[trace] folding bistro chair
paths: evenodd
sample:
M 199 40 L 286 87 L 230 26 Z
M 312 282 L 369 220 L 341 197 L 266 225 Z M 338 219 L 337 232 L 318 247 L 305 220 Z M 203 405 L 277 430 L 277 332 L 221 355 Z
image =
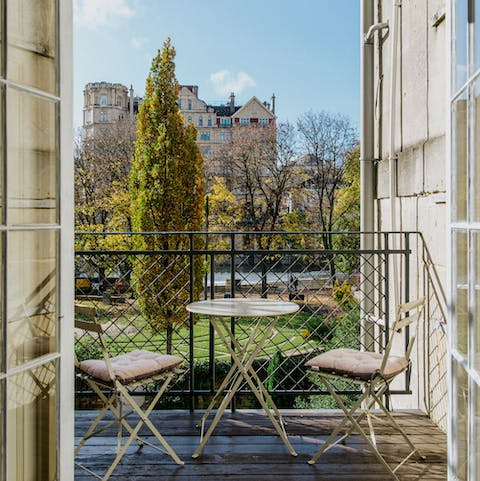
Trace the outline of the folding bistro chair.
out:
M 392 327 L 389 339 L 383 354 L 349 349 L 335 349 L 317 356 L 306 362 L 306 366 L 310 367 L 310 372 L 319 376 L 322 382 L 346 415 L 309 462 L 309 464 L 314 464 L 324 452 L 341 442 L 353 433 L 358 432 L 364 439 L 375 456 L 396 481 L 400 481 L 395 471 L 415 454 L 425 460 L 385 406 L 382 397 L 389 395 L 389 387 L 394 378 L 400 374 L 408 371 L 411 366 L 410 356 L 415 338 L 414 334 L 410 333 L 405 355 L 399 356 L 391 355 L 392 344 L 399 334 L 411 324 L 418 321 L 423 310 L 424 298 L 398 305 L 397 315 Z M 378 450 L 372 420 L 382 421 L 400 433 L 410 449 L 409 453 L 392 469 Z M 335 390 L 332 384 L 331 379 L 342 379 L 362 386 L 362 393 L 358 399 L 351 408 L 347 407 Z M 377 405 L 385 415 L 387 419 L 380 419 L 372 411 Z M 366 418 L 368 428 L 368 434 L 360 424 Z M 369 318 L 384 329 L 383 321 Z M 345 429 L 344 433 L 336 440 L 334 439 Z
M 125 354 L 113 357 L 109 357 L 102 326 L 96 322 L 96 309 L 88 306 L 76 306 L 75 310 L 83 319 L 75 319 L 75 327 L 89 332 L 92 336 L 97 338 L 103 355 L 103 359 L 90 359 L 79 362 L 75 359 L 77 376 L 88 383 L 91 389 L 97 394 L 103 405 L 94 421 L 75 449 L 76 457 L 87 440 L 116 424 L 118 428 L 117 435 L 117 454 L 111 465 L 103 476 L 98 475 L 77 461 L 76 465 L 102 481 L 106 481 L 111 475 L 134 439 L 140 448 L 146 444 L 160 451 L 168 453 L 178 465 L 184 464 L 150 420 L 149 415 L 168 386 L 174 375 L 182 372 L 180 368 L 183 359 L 170 355 L 163 355 L 143 350 L 138 350 Z M 163 381 L 159 390 L 146 410 L 139 405 L 132 394 L 134 389 L 156 381 Z M 160 443 L 163 449 L 139 437 L 139 432 L 143 425 L 147 426 L 155 437 Z M 100 422 L 109 411 L 113 414 L 114 420 L 102 426 L 98 426 Z M 131 425 L 127 421 L 127 417 L 135 413 L 141 418 Z M 123 430 L 127 431 L 129 435 L 124 441 Z

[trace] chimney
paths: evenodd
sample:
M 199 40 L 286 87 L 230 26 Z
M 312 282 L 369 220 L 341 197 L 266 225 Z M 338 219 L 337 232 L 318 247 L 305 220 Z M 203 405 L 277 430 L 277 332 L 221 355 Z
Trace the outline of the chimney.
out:
M 275 113 L 275 94 L 272 94 L 271 101 L 271 111 L 274 115 Z
M 133 118 L 134 114 L 134 92 L 132 84 L 130 87 L 130 106 L 129 104 L 130 110 L 130 114 Z
M 235 111 L 235 96 L 233 92 L 230 95 L 230 101 L 229 105 L 230 109 L 230 114 L 233 114 Z

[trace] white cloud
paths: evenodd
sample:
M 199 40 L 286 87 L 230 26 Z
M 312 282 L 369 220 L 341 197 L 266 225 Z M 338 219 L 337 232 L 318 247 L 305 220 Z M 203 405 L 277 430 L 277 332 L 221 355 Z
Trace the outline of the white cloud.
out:
M 138 49 L 139 49 L 148 42 L 148 39 L 145 37 L 132 37 L 131 40 L 131 44 L 133 48 Z
M 131 0 L 75 0 L 74 7 L 74 16 L 75 22 L 78 26 L 92 29 L 96 29 L 108 25 L 112 25 L 119 21 L 131 18 L 136 14 L 131 4 Z
M 225 69 L 213 73 L 209 76 L 214 86 L 216 93 L 220 95 L 228 95 L 231 91 L 239 95 L 246 88 L 255 86 L 256 84 L 253 78 L 248 74 L 244 72 L 239 72 L 235 74 Z

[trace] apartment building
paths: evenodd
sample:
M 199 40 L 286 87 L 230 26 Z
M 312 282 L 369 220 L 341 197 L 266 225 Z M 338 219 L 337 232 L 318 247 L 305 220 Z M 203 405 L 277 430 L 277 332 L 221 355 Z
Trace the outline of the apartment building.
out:
M 272 125 L 275 121 L 275 96 L 273 95 L 270 103 L 262 102 L 255 96 L 242 106 L 236 105 L 235 100 L 235 93 L 231 93 L 228 102 L 222 105 L 209 105 L 198 97 L 198 85 L 181 85 L 179 91 L 179 108 L 185 120 L 185 124 L 191 123 L 196 127 L 198 134 L 197 143 L 206 161 L 207 169 L 210 164 L 208 160 L 213 158 L 222 146 L 231 140 L 231 128 L 249 125 Z
M 222 164 L 217 155 L 232 139 L 231 128 L 253 125 L 265 126 L 275 124 L 275 98 L 273 94 L 270 103 L 262 102 L 254 96 L 243 105 L 236 105 L 234 92 L 223 105 L 210 105 L 198 97 L 198 85 L 180 85 L 178 104 L 186 126 L 190 122 L 197 128 L 197 143 L 205 160 L 206 177 L 223 174 Z M 86 84 L 84 91 L 83 130 L 84 138 L 91 138 L 108 126 L 137 114 L 142 98 L 135 95 L 133 87 L 128 88 L 120 83 L 95 82 Z

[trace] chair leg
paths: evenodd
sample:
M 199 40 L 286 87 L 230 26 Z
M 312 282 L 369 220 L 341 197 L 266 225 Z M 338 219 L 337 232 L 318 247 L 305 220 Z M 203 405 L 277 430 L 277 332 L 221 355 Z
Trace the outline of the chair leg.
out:
M 330 382 L 326 378 L 321 378 L 330 393 L 334 398 L 346 415 L 341 422 L 311 459 L 308 464 L 314 464 L 325 451 L 337 444 L 350 435 L 355 429 L 365 441 L 374 455 L 390 474 L 395 481 L 400 481 L 395 472 L 415 453 L 425 459 L 416 448 L 385 406 L 381 399 L 381 397 L 388 387 L 387 384 L 382 385 L 376 394 L 370 384 L 364 391 L 364 393 L 350 409 L 347 408 L 341 398 L 335 391 Z M 378 450 L 376 445 L 371 413 L 370 409 L 376 402 L 391 423 L 391 427 L 395 428 L 402 436 L 411 449 L 411 452 L 399 463 L 392 469 Z M 347 422 L 350 420 L 351 426 L 345 434 L 336 442 L 332 442 L 336 436 Z M 370 436 L 361 428 L 360 423 L 366 416 Z M 355 412 L 363 403 L 363 410 L 359 415 L 355 417 Z
M 363 430 L 359 424 L 357 420 L 353 415 L 356 409 L 355 406 L 349 410 L 345 405 L 341 399 L 335 392 L 331 384 L 330 383 L 327 387 L 333 396 L 335 394 L 335 398 L 350 421 L 355 427 L 360 435 L 366 442 L 370 448 L 371 451 L 377 459 L 385 468 L 396 481 L 400 481 L 394 470 L 393 470 L 380 453 L 377 448 L 372 442 L 370 438 Z M 368 389 L 364 394 L 365 398 L 368 394 Z M 363 403 L 363 396 L 361 399 Z
M 182 465 L 184 464 L 176 454 L 175 452 L 149 419 L 149 415 L 160 398 L 170 381 L 170 378 L 165 380 L 161 390 L 157 393 L 152 402 L 147 409 L 143 411 L 129 393 L 125 389 L 122 394 L 129 403 L 134 411 L 142 418 L 134 429 L 135 435 L 144 423 L 149 428 L 152 433 L 162 445 L 167 452 L 177 464 Z M 134 435 L 132 434 L 129 440 Z
M 387 417 L 390 422 L 392 427 L 399 432 L 412 451 L 412 452 L 407 459 L 416 452 L 421 459 L 427 459 L 415 446 L 411 441 L 405 432 L 397 422 L 379 397 L 375 394 L 372 394 L 376 402 Z M 406 461 L 406 458 L 402 463 Z
M 353 432 L 354 423 L 352 421 L 352 416 L 361 405 L 367 395 L 366 392 L 358 399 L 350 409 L 346 408 L 344 404 L 329 381 L 326 378 L 320 377 L 322 381 L 341 408 L 345 414 L 344 418 L 342 420 L 329 436 L 320 448 L 308 462 L 310 464 L 314 464 L 323 453 L 343 440 Z M 346 433 L 339 438 L 336 442 L 332 442 L 335 438 L 349 421 L 352 424 L 352 428 L 348 429 Z
M 106 472 L 102 477 L 77 462 L 78 466 L 99 479 L 103 481 L 107 481 L 110 477 L 134 439 L 141 446 L 145 443 L 157 449 L 159 447 L 142 440 L 139 436 L 140 428 L 145 424 L 160 443 L 164 449 L 166 453 L 170 455 L 175 462 L 180 465 L 184 464 L 176 454 L 175 452 L 155 427 L 149 418 L 151 412 L 165 391 L 174 374 L 168 374 L 165 378 L 163 384 L 151 403 L 145 411 L 141 408 L 135 400 L 121 383 L 116 383 L 113 393 L 107 397 L 98 386 L 91 382 L 92 387 L 104 404 L 101 411 L 75 451 L 75 456 L 85 443 L 87 439 L 111 426 L 118 421 L 117 442 L 117 453 L 114 460 Z M 115 420 L 100 429 L 96 429 L 98 424 L 108 410 L 115 416 Z M 141 418 L 133 428 L 126 420 L 126 417 L 135 412 Z M 123 413 L 122 397 L 129 404 L 132 410 L 127 413 Z M 130 435 L 122 446 L 122 434 L 123 427 Z

